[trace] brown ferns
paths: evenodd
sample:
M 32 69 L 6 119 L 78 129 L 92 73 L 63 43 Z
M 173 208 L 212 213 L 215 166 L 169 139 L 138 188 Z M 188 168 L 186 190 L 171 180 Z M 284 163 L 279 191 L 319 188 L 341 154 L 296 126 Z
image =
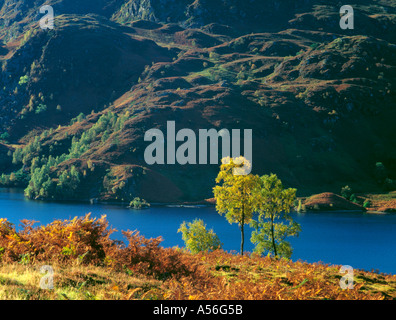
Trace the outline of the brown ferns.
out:
M 34 221 L 22 221 L 21 230 L 17 232 L 14 226 L 5 219 L 0 219 L 0 258 L 2 262 L 43 263 L 80 264 L 103 266 L 115 269 L 150 275 L 160 278 L 186 276 L 197 272 L 198 266 L 194 264 L 192 256 L 184 253 L 183 251 L 170 248 L 164 248 L 160 246 L 162 238 L 147 239 L 140 235 L 138 231 L 128 231 L 122 232 L 128 242 L 127 246 L 122 242 L 109 238 L 116 229 L 110 229 L 105 216 L 99 219 L 92 218 L 88 213 L 85 217 L 62 221 L 57 220 L 45 226 L 36 226 Z
M 339 267 L 290 261 L 285 259 L 276 259 L 254 255 L 242 255 L 228 253 L 221 250 L 209 253 L 201 253 L 194 255 L 182 249 L 161 247 L 162 238 L 147 239 L 140 235 L 138 231 L 128 231 L 122 232 L 128 243 L 110 239 L 115 229 L 110 229 L 105 216 L 99 219 L 92 218 L 89 214 L 84 217 L 61 221 L 57 220 L 45 226 L 37 226 L 34 221 L 22 221 L 19 232 L 7 219 L 0 219 L 0 264 L 13 263 L 32 264 L 41 263 L 67 266 L 75 264 L 105 268 L 138 277 L 142 276 L 160 280 L 161 286 L 155 290 L 155 296 L 165 299 L 184 300 L 190 299 L 205 300 L 261 300 L 334 299 L 353 300 L 394 298 L 396 290 L 396 276 L 374 274 L 356 270 L 356 279 L 360 279 L 353 290 L 341 290 L 339 283 L 340 276 Z M 148 294 L 141 297 L 147 299 Z

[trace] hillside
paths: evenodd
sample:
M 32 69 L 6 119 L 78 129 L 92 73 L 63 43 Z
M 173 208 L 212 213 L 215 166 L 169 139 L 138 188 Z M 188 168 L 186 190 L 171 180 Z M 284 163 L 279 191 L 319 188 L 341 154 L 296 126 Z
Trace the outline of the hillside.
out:
M 357 192 L 380 192 L 394 189 L 396 176 L 396 133 L 393 126 L 396 112 L 395 76 L 396 72 L 395 5 L 392 1 L 361 1 L 354 3 L 356 24 L 354 31 L 339 29 L 339 8 L 330 1 L 305 1 L 297 5 L 294 1 L 232 1 L 226 6 L 220 1 L 186 0 L 177 2 L 153 0 L 107 1 L 88 1 L 78 7 L 73 0 L 52 1 L 56 15 L 54 30 L 41 30 L 38 25 L 37 2 L 15 1 L 1 3 L 0 18 L 3 45 L 0 52 L 2 67 L 0 78 L 0 143 L 1 186 L 29 186 L 27 193 L 30 198 L 122 201 L 127 202 L 138 196 L 152 202 L 197 201 L 211 197 L 218 165 L 147 165 L 143 156 L 148 143 L 144 141 L 145 131 L 156 127 L 166 133 L 167 121 L 176 121 L 176 130 L 188 128 L 198 133 L 199 129 L 253 129 L 253 172 L 261 174 L 274 172 L 289 186 L 296 187 L 301 197 L 324 192 L 339 192 L 347 183 Z M 386 174 L 378 178 L 376 166 L 380 161 L 386 169 Z

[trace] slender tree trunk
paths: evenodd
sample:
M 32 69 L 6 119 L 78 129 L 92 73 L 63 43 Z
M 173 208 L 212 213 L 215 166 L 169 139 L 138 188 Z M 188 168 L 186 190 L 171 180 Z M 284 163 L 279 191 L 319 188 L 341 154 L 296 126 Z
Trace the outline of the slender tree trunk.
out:
M 244 206 L 245 198 L 244 189 L 242 186 L 242 211 L 241 228 L 241 255 L 245 254 L 244 253 L 244 234 L 245 216 L 245 204 Z
M 245 254 L 244 253 L 244 229 L 245 219 L 244 208 L 242 209 L 242 213 L 241 230 L 241 255 Z
M 271 234 L 272 242 L 275 258 L 277 257 L 277 251 L 275 242 L 274 233 L 274 217 L 272 214 L 271 219 Z

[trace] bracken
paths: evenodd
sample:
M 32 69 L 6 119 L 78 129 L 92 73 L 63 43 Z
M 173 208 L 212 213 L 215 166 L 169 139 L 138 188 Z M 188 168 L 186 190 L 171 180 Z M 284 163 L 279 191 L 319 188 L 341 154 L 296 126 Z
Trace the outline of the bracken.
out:
M 140 235 L 138 231 L 123 231 L 128 243 L 109 238 L 115 230 L 110 228 L 105 216 L 98 219 L 92 218 L 89 214 L 84 217 L 61 221 L 57 220 L 45 226 L 35 226 L 35 221 L 23 220 L 19 231 L 6 219 L 0 219 L 0 264 L 3 268 L 9 265 L 33 265 L 52 264 L 64 270 L 80 267 L 107 270 L 111 272 L 158 281 L 159 285 L 146 290 L 122 289 L 122 284 L 113 287 L 121 290 L 118 295 L 123 299 L 138 298 L 142 299 L 205 300 L 264 300 L 283 299 L 287 300 L 306 299 L 374 300 L 396 298 L 396 276 L 379 274 L 355 270 L 355 285 L 353 290 L 341 290 L 339 268 L 318 263 L 310 264 L 299 261 L 295 262 L 285 259 L 277 259 L 255 255 L 240 255 L 228 253 L 221 250 L 211 252 L 192 254 L 186 250 L 178 248 L 164 248 L 160 246 L 162 238 L 147 239 Z

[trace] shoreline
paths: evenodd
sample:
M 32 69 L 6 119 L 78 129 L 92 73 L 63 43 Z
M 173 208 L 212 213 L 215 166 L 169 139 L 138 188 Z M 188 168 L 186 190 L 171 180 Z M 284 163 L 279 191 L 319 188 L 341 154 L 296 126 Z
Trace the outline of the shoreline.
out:
M 341 208 L 339 209 L 334 208 L 334 209 L 323 208 L 315 209 L 307 209 L 299 211 L 297 207 L 294 207 L 293 212 L 302 214 L 307 213 L 321 213 L 332 212 L 330 213 L 357 212 L 375 215 L 383 215 L 395 213 L 393 208 L 389 211 L 375 210 L 374 208 L 348 209 Z M 164 203 L 156 202 L 150 203 L 150 207 L 158 207 L 181 208 L 207 208 L 216 206 L 214 197 L 211 199 L 205 199 L 200 201 L 170 202 Z M 111 205 L 128 208 L 130 202 L 108 201 L 95 198 L 91 199 L 52 200 L 38 199 L 27 199 L 31 201 L 39 201 L 45 203 L 73 203 L 77 204 L 104 205 Z M 6 190 L 6 192 L 25 194 L 23 188 L 18 188 L 0 187 L 0 190 Z M 384 196 L 389 195 L 386 193 L 377 193 L 376 196 Z M 303 201 L 310 197 L 299 197 L 296 199 Z M 134 209 L 137 210 L 144 210 L 148 208 L 143 208 L 141 209 Z M 329 208 L 331 208 L 333 204 L 329 203 Z M 310 196 L 311 197 L 318 196 L 318 194 Z M 374 194 L 366 194 L 370 196 Z

